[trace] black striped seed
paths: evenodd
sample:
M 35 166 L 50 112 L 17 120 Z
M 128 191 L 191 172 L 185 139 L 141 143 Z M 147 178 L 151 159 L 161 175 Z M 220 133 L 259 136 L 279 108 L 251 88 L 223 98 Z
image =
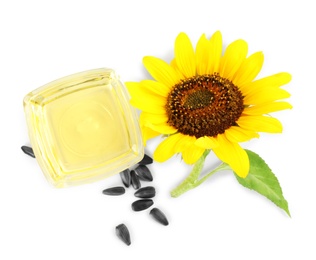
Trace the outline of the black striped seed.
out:
M 22 146 L 21 148 L 24 153 L 34 158 L 35 158 L 34 152 L 32 148 L 27 146 Z
M 125 224 L 121 224 L 117 226 L 116 227 L 116 234 L 125 244 L 129 246 L 131 243 L 130 234 L 128 229 Z
M 109 195 L 114 196 L 121 195 L 125 193 L 125 188 L 123 187 L 117 186 L 119 187 L 114 187 L 103 190 L 102 193 L 105 195 Z
M 138 164 L 142 165 L 146 165 L 151 164 L 153 163 L 153 159 L 149 156 L 146 154 L 145 153 L 143 158 Z
M 134 170 L 133 169 L 130 173 L 131 177 L 131 183 L 134 189 L 136 189 L 136 190 L 140 188 L 141 186 L 141 184 L 139 178 L 136 174 Z
M 135 211 L 141 211 L 146 209 L 152 206 L 153 204 L 153 200 L 149 199 L 141 199 L 139 200 L 138 200 L 132 203 L 132 210 Z
M 153 198 L 155 196 L 156 192 L 155 193 L 155 188 L 151 186 L 146 186 L 148 187 L 144 187 L 139 189 L 134 193 L 135 197 L 142 198 Z
M 131 170 L 127 169 L 125 170 L 121 172 L 120 171 L 120 176 L 122 181 L 124 185 L 124 186 L 128 188 L 131 184 L 131 178 L 130 171 Z
M 157 208 L 153 208 L 150 212 L 149 214 L 157 221 L 163 225 L 167 226 L 169 223 L 165 215 L 162 211 Z
M 136 173 L 139 178 L 144 181 L 153 181 L 153 177 L 150 171 L 147 166 L 143 165 L 140 165 L 136 167 L 135 170 Z

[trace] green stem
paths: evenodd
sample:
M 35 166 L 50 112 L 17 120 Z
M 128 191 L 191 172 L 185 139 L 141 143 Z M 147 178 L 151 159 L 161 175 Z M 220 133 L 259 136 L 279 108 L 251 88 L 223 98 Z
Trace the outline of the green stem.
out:
M 174 189 L 171 192 L 171 196 L 174 197 L 178 197 L 184 193 L 198 186 L 204 182 L 204 181 L 215 173 L 222 170 L 231 169 L 225 162 L 221 164 L 209 173 L 203 177 L 199 179 L 200 174 L 203 168 L 205 161 L 206 158 L 210 151 L 206 150 L 199 160 L 197 161 L 188 177 L 179 185 Z
M 224 163 L 222 163 L 209 173 L 207 174 L 199 180 L 198 179 L 198 183 L 195 185 L 197 186 L 203 183 L 204 181 L 215 173 L 219 171 L 227 170 L 231 170 L 230 166 L 223 162 Z

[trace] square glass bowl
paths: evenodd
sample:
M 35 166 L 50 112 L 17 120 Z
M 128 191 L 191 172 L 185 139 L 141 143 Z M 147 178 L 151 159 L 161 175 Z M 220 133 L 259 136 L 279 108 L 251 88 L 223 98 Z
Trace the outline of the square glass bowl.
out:
M 129 96 L 125 86 L 121 83 L 113 70 L 102 68 L 79 73 L 62 78 L 36 89 L 24 97 L 24 107 L 31 144 L 38 162 L 47 179 L 56 187 L 65 187 L 99 180 L 117 173 L 137 163 L 143 158 L 144 150 L 140 128 L 136 111 L 129 103 Z

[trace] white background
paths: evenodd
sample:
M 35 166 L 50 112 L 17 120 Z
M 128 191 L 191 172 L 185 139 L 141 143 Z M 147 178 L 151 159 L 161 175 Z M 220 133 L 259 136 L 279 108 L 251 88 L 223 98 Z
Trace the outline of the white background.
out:
M 315 204 L 316 192 L 314 119 L 315 113 L 315 9 L 312 1 L 197 1 L 120 1 L 78 1 L 15 1 L 0 1 L 0 58 L 1 92 L 0 111 L 1 115 L 0 226 L 0 259 L 46 259 L 77 259 L 290 259 L 315 259 L 316 221 Z M 163 210 L 169 218 L 170 225 L 166 227 L 154 222 L 146 211 L 134 213 L 129 205 L 134 201 L 132 188 L 123 197 L 107 197 L 101 194 L 101 190 L 121 183 L 118 175 L 97 183 L 66 189 L 55 189 L 48 184 L 35 160 L 22 153 L 20 146 L 29 144 L 22 103 L 24 95 L 36 88 L 60 77 L 86 70 L 102 67 L 114 68 L 124 81 L 137 81 L 149 77 L 142 64 L 142 56 L 151 55 L 170 60 L 172 56 L 174 40 L 179 32 L 185 31 L 195 44 L 203 32 L 209 37 L 217 30 L 221 30 L 225 46 L 235 39 L 243 38 L 249 43 L 249 53 L 261 50 L 265 53 L 265 65 L 259 77 L 283 71 L 291 72 L 294 80 L 285 87 L 292 95 L 289 101 L 293 104 L 294 109 L 273 114 L 283 123 L 285 133 L 274 135 L 262 134 L 260 138 L 244 145 L 261 155 L 273 170 L 280 182 L 291 212 L 291 218 L 265 198 L 240 186 L 230 171 L 216 174 L 197 189 L 189 192 L 176 199 L 170 197 L 169 193 L 191 170 L 177 156 L 164 164 L 156 163 L 150 166 L 155 178 L 153 184 L 157 190 L 155 205 Z M 128 247 L 115 237 L 114 227 L 123 222 L 130 228 L 132 245 Z M 160 140 L 156 139 L 148 144 L 146 151 L 151 155 Z M 210 156 L 205 172 L 218 162 L 215 157 Z

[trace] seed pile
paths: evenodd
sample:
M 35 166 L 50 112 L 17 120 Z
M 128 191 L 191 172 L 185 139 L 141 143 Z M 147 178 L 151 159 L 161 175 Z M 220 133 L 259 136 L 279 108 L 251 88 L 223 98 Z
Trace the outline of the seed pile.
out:
M 124 186 L 118 186 L 105 189 L 101 192 L 105 195 L 113 196 L 117 196 L 125 194 L 125 189 L 131 186 L 136 190 L 134 196 L 139 199 L 134 201 L 131 205 L 132 210 L 136 212 L 145 210 L 151 207 L 154 203 L 153 199 L 156 195 L 156 191 L 153 186 L 149 186 L 141 187 L 141 181 L 148 182 L 153 182 L 153 177 L 150 170 L 146 165 L 153 163 L 153 159 L 145 154 L 143 159 L 139 162 L 135 169 L 127 169 L 121 172 L 120 173 L 121 180 Z M 124 223 L 122 223 L 115 227 L 116 234 L 125 244 L 129 246 L 131 242 L 130 234 L 128 229 Z M 156 208 L 152 208 L 149 214 L 159 223 L 163 225 L 167 226 L 169 223 L 164 213 L 160 209 Z M 28 146 L 22 146 L 21 148 L 24 153 L 34 158 L 35 156 L 32 148 Z
M 145 210 L 151 207 L 154 203 L 153 199 L 156 195 L 156 191 L 153 186 L 149 186 L 141 187 L 142 182 L 152 182 L 153 178 L 152 173 L 146 165 L 153 163 L 153 159 L 145 154 L 143 158 L 134 169 L 127 169 L 121 172 L 120 173 L 121 180 L 125 188 L 121 186 L 114 187 L 103 190 L 102 193 L 106 195 L 114 196 L 121 195 L 125 194 L 125 189 L 131 186 L 136 190 L 134 196 L 139 199 L 134 201 L 131 205 L 132 210 L 136 212 Z M 125 224 L 116 225 L 116 234 L 126 245 L 130 245 L 131 241 L 129 232 Z M 157 208 L 153 208 L 149 213 L 152 217 L 156 221 L 161 224 L 167 226 L 169 223 L 165 215 L 161 210 Z

